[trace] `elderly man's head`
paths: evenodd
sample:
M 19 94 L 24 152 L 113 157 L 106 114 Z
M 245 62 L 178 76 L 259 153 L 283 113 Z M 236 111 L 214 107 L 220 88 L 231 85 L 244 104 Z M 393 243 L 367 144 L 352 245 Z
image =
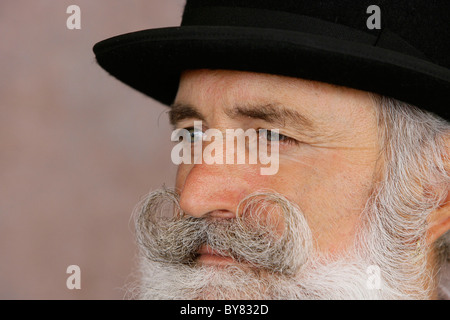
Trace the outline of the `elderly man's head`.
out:
M 439 268 L 447 257 L 445 234 L 450 227 L 450 210 L 447 197 L 450 165 L 447 153 L 450 125 L 436 116 L 395 100 L 348 88 L 294 78 L 264 74 L 221 70 L 192 70 L 183 73 L 170 117 L 176 128 L 192 128 L 195 121 L 202 121 L 203 129 L 255 129 L 280 130 L 273 142 L 277 143 L 279 167 L 275 175 L 260 175 L 261 164 L 180 164 L 174 190 L 162 189 L 150 194 L 145 200 L 137 215 L 137 232 L 142 255 L 141 264 L 142 278 L 137 291 L 141 298 L 209 299 L 220 298 L 238 299 L 357 298 L 437 298 Z M 268 143 L 273 137 L 267 135 L 258 137 L 258 143 Z M 175 214 L 166 217 L 163 211 Z

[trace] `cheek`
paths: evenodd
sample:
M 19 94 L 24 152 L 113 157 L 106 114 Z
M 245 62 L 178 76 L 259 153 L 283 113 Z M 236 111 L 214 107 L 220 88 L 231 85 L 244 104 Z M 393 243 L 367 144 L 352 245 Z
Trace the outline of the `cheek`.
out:
M 303 158 L 301 162 L 281 167 L 274 188 L 287 195 L 289 199 L 297 203 L 304 213 L 312 232 L 319 251 L 337 252 L 351 245 L 361 221 L 361 215 L 371 191 L 373 169 L 369 166 L 356 166 L 344 160 L 337 154 L 330 153 L 319 157 Z

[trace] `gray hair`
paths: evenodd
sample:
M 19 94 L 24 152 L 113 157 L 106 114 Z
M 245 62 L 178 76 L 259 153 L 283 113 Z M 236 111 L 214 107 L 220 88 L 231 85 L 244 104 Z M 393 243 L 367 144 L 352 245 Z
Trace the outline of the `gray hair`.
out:
M 419 242 L 424 240 L 425 234 L 415 234 L 416 230 L 424 230 L 416 227 L 422 224 L 426 224 L 426 219 L 429 214 L 444 204 L 450 184 L 450 176 L 446 169 L 446 162 L 449 156 L 447 143 L 450 139 L 450 123 L 431 113 L 397 100 L 382 96 L 372 95 L 373 100 L 375 101 L 383 162 L 383 174 L 391 176 L 391 181 L 397 181 L 391 190 L 391 196 L 397 197 L 400 202 L 409 209 L 406 213 L 397 211 L 395 216 L 390 217 L 393 230 L 395 230 L 396 220 L 409 221 L 409 227 L 402 231 L 407 239 L 414 239 Z M 443 268 L 450 260 L 450 233 L 446 232 L 434 245 L 439 259 L 439 268 Z

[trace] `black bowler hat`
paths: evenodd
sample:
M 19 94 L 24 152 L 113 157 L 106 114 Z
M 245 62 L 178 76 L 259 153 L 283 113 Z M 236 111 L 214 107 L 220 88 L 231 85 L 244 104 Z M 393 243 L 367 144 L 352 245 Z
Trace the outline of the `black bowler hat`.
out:
M 172 103 L 177 92 L 180 74 L 183 70 L 205 68 L 250 71 L 289 76 L 331 83 L 389 96 L 425 109 L 450 121 L 450 0 L 445 0 L 187 0 L 181 26 L 146 30 L 125 34 L 99 42 L 93 47 L 98 63 L 112 75 L 130 86 L 168 106 Z M 370 29 L 378 23 L 381 28 Z M 373 11 L 373 5 L 378 6 L 379 10 Z

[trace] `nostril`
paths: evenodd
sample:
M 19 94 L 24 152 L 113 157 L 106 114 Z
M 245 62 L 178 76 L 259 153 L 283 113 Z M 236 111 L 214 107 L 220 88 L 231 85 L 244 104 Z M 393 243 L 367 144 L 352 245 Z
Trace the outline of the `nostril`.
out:
M 232 212 L 228 210 L 214 210 L 208 214 L 209 217 L 214 218 L 228 219 L 237 217 L 236 216 L 236 213 Z

